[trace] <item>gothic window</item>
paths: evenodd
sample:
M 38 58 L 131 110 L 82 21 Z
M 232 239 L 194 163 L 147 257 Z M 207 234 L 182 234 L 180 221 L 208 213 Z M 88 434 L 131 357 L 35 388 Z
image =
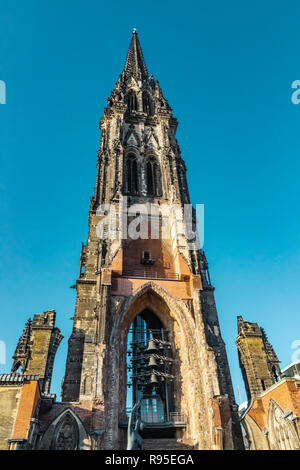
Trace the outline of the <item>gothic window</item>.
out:
M 147 184 L 147 195 L 150 196 L 160 196 L 160 172 L 159 167 L 155 159 L 149 159 L 146 166 Z
M 127 187 L 128 193 L 133 194 L 137 194 L 138 192 L 138 179 L 137 162 L 135 156 L 131 155 L 129 155 L 126 162 L 127 183 Z
M 135 111 L 138 109 L 137 102 L 137 98 L 135 92 L 132 90 L 130 90 L 126 97 L 126 105 L 127 103 L 129 113 L 133 112 L 131 111 Z
M 128 373 L 127 375 L 128 383 L 127 404 L 130 409 L 137 401 L 141 401 L 141 407 L 140 412 L 142 421 L 149 423 L 156 423 L 169 422 L 170 418 L 170 413 L 174 412 L 174 405 L 172 365 L 173 363 L 169 333 L 164 327 L 158 317 L 149 309 L 145 309 L 134 319 L 128 331 L 127 348 L 127 353 L 128 357 L 127 364 Z
M 153 113 L 153 107 L 151 99 L 148 92 L 144 91 L 143 94 L 143 112 L 149 115 L 152 115 Z
M 75 419 L 71 414 L 72 413 L 67 412 L 62 418 L 58 424 L 54 434 L 51 446 L 51 450 L 78 450 L 78 427 L 77 423 Z

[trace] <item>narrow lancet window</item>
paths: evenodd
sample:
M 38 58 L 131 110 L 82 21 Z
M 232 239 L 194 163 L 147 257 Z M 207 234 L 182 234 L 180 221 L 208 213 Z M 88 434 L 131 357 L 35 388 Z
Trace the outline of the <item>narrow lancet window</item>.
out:
M 137 98 L 135 92 L 132 90 L 127 94 L 126 101 L 128 108 L 129 113 L 133 112 L 131 111 L 136 111 L 138 107 L 137 104 Z
M 143 94 L 143 112 L 149 115 L 152 115 L 153 113 L 153 108 L 151 99 L 148 92 L 144 91 Z
M 134 156 L 130 155 L 127 159 L 126 165 L 127 181 L 127 187 L 128 193 L 133 194 L 137 194 L 138 192 L 138 177 L 137 162 Z
M 160 196 L 161 191 L 160 190 L 160 172 L 158 163 L 153 159 L 150 159 L 147 163 L 146 167 L 147 181 L 147 195 L 150 196 Z
M 148 196 L 153 196 L 155 195 L 154 180 L 153 170 L 153 166 L 152 162 L 149 161 L 147 164 L 147 192 Z

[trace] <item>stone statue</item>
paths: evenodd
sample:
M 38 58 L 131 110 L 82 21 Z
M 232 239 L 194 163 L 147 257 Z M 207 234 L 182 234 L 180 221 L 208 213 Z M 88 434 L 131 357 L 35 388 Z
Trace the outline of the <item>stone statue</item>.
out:
M 141 406 L 141 401 L 139 401 L 139 402 L 135 404 L 131 411 L 128 424 L 127 439 L 127 450 L 141 450 L 142 448 L 142 443 L 143 439 L 139 433 L 141 429 L 141 421 L 140 417 L 137 417 L 134 423 L 133 418 L 135 413 Z

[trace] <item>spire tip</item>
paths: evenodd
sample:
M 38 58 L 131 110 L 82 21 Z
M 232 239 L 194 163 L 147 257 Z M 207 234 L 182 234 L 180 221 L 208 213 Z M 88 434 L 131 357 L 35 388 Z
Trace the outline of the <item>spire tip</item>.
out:
M 124 71 L 123 69 L 124 77 L 127 79 L 132 76 L 139 77 L 143 80 L 148 78 L 148 73 L 146 65 L 144 59 L 141 47 L 137 33 L 136 28 L 134 28 L 133 31 L 128 53 L 126 61 Z

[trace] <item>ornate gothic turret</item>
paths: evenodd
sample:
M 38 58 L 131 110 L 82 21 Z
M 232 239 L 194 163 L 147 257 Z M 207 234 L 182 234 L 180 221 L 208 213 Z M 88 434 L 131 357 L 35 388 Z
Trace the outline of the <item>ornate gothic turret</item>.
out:
M 15 373 L 21 367 L 23 375 L 39 376 L 40 387 L 42 392 L 49 393 L 52 375 L 54 360 L 57 349 L 63 337 L 59 329 L 55 327 L 55 318 L 56 314 L 53 309 L 52 311 L 47 311 L 42 314 L 38 314 L 34 315 L 33 321 L 28 320 L 22 335 L 18 343 L 13 359 L 12 373 Z

